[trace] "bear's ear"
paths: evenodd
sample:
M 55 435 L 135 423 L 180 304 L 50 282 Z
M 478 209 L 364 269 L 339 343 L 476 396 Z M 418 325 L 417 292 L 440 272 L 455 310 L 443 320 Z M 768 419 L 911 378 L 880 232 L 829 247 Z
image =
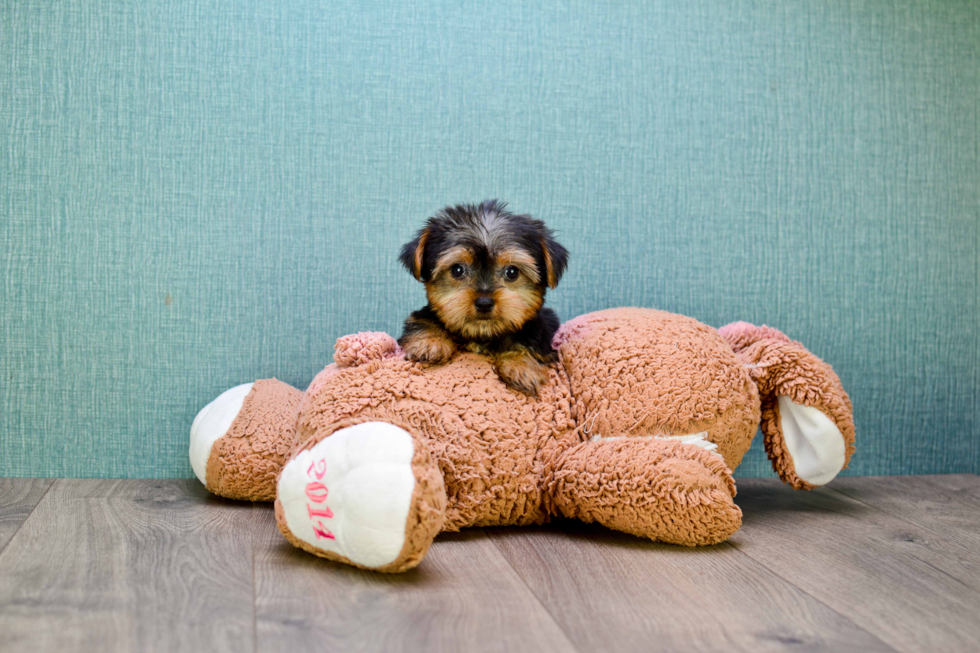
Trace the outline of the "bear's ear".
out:
M 419 281 L 423 281 L 423 263 L 426 244 L 429 234 L 429 228 L 426 227 L 419 231 L 415 238 L 403 246 L 399 258 L 401 262 L 410 273 Z
M 557 287 L 559 281 L 565 270 L 567 264 L 568 254 L 567 250 L 553 238 L 553 236 L 550 232 L 541 237 L 541 243 L 543 251 L 543 256 L 545 268 L 545 279 L 549 288 L 553 289 Z

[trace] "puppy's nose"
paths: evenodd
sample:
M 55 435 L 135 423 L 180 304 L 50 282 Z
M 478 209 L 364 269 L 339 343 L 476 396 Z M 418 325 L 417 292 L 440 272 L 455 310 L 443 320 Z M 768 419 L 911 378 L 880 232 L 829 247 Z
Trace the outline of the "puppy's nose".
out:
M 474 303 L 477 310 L 482 313 L 489 312 L 493 307 L 495 302 L 493 298 L 489 297 L 482 296 L 475 299 Z

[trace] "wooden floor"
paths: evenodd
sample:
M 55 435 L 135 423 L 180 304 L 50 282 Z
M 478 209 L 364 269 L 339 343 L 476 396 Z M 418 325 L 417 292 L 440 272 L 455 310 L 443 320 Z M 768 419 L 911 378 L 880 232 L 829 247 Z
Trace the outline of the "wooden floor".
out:
M 269 505 L 225 501 L 209 496 L 196 481 L 140 481 L 0 479 L 0 650 L 5 651 L 509 651 L 970 651 L 980 651 L 980 476 L 845 478 L 815 492 L 795 492 L 772 480 L 739 480 L 738 502 L 744 512 L 744 527 L 729 542 L 712 548 L 690 549 L 652 543 L 596 527 L 568 521 L 535 528 L 479 529 L 439 537 L 421 567 L 403 575 L 382 575 L 333 564 L 293 549 L 279 534 Z

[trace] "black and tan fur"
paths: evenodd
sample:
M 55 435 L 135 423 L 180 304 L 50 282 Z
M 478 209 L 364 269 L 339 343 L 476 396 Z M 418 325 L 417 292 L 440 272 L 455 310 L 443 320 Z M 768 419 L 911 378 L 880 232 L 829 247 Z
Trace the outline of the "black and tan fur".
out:
M 440 210 L 401 251 L 400 260 L 416 279 L 425 284 L 428 304 L 407 318 L 399 343 L 410 360 L 431 363 L 443 363 L 461 349 L 490 356 L 501 379 L 515 389 L 534 396 L 547 378 L 547 366 L 558 359 L 551 343 L 560 321 L 553 310 L 543 306 L 546 290 L 556 287 L 565 269 L 568 255 L 544 223 L 529 216 L 510 213 L 503 202 L 492 200 L 476 205 L 458 205 Z

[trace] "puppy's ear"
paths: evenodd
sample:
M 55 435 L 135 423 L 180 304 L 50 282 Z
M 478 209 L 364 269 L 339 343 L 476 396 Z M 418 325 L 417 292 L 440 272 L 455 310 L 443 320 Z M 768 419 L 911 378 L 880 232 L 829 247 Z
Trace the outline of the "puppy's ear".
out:
M 549 288 L 553 289 L 557 287 L 559 281 L 565 270 L 567 264 L 568 254 L 567 250 L 553 238 L 552 233 L 548 233 L 541 238 L 545 271 L 545 279 Z
M 426 244 L 429 234 L 429 228 L 426 227 L 419 231 L 415 238 L 403 246 L 399 258 L 400 261 L 411 274 L 419 281 L 423 281 L 423 263 Z

